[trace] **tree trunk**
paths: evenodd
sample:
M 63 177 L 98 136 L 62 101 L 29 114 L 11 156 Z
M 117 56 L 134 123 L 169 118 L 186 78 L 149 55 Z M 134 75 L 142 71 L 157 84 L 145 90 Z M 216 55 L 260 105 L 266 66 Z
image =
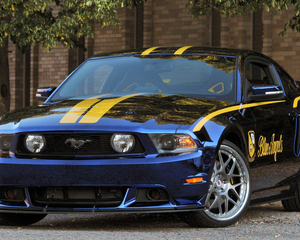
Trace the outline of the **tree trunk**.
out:
M 0 47 L 0 116 L 4 113 L 10 110 L 10 95 L 9 78 L 9 74 L 8 55 L 8 39 L 6 39 L 3 47 Z

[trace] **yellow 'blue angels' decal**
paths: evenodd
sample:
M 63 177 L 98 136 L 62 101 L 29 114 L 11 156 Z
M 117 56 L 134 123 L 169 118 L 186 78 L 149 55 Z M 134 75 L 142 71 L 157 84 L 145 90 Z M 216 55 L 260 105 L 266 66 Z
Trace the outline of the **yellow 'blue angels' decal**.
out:
M 269 143 L 266 138 L 267 137 L 261 136 L 259 138 L 258 143 L 258 147 L 257 156 L 260 157 L 271 155 L 274 155 L 274 160 L 277 161 L 277 153 L 282 153 L 283 151 L 283 142 L 282 135 L 280 135 L 279 140 L 275 140 L 275 134 L 274 132 Z
M 257 151 L 257 157 L 262 157 L 272 155 L 274 155 L 274 161 L 277 161 L 277 154 L 283 152 L 283 142 L 282 133 L 277 141 L 276 139 L 275 141 L 275 133 L 273 133 L 270 142 L 267 142 L 267 138 L 264 136 L 260 135 L 257 146 L 258 150 Z M 255 159 L 256 144 L 255 139 L 255 132 L 252 130 L 248 132 L 248 144 L 249 158 L 249 162 L 253 162 Z

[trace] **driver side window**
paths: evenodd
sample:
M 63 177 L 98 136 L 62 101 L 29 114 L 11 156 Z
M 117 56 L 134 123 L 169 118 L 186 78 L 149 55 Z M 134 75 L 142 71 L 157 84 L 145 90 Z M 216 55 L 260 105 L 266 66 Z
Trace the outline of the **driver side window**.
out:
M 277 72 L 275 68 L 271 63 L 266 60 L 262 58 L 256 57 L 252 57 L 245 60 L 245 67 L 244 71 L 245 81 L 245 86 L 246 99 L 252 101 L 263 101 L 283 99 L 285 96 L 283 91 L 283 87 Z
M 273 78 L 272 80 L 271 74 L 269 70 L 268 66 L 259 63 L 253 62 L 249 62 L 246 66 L 245 76 L 246 78 L 252 86 L 259 86 L 274 85 Z

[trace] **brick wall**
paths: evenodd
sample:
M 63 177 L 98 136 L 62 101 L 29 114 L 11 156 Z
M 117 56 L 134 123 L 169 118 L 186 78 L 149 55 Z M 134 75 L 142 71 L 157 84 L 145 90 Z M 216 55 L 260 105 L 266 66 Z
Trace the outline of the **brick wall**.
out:
M 144 12 L 143 31 L 143 43 L 144 47 L 149 47 L 153 46 L 153 0 L 148 0 L 148 1 L 144 3 Z
M 236 17 L 228 19 L 227 20 L 225 16 L 221 16 L 221 42 L 220 46 L 222 47 L 237 48 L 248 49 L 252 49 L 252 29 L 253 31 L 252 24 L 252 12 L 248 12 L 242 15 L 243 16 L 237 15 Z
M 64 48 L 61 44 L 55 48 L 52 49 L 51 52 L 45 52 L 41 47 L 39 50 L 39 63 L 38 68 L 39 68 L 38 72 L 39 80 L 39 87 L 50 86 L 57 86 L 67 77 L 68 73 L 68 49 Z
M 52 48 L 51 52 L 45 51 L 43 48 L 35 49 L 35 52 L 37 52 L 38 56 L 34 56 L 34 60 L 32 57 L 32 63 L 37 64 L 38 70 L 32 78 L 38 76 L 38 87 L 53 86 L 58 86 L 67 76 L 69 72 L 68 66 L 69 64 L 68 60 L 69 54 L 68 49 L 61 44 L 56 47 Z M 55 10 L 56 5 L 53 5 Z M 37 63 L 33 61 L 39 61 Z M 33 89 L 34 93 L 36 91 Z M 54 13 L 55 14 L 58 12 Z
M 39 46 L 35 46 L 31 48 L 31 70 L 30 74 L 31 78 L 30 85 L 30 90 L 31 100 L 30 104 L 33 105 L 37 105 L 38 103 L 38 102 L 35 96 L 36 95 L 36 91 L 39 86 Z
M 163 0 L 159 1 L 155 0 L 157 1 L 153 1 L 152 10 L 152 22 L 153 26 L 152 33 L 152 42 L 154 46 L 174 46 L 189 45 L 193 45 L 210 46 L 210 16 L 205 16 L 198 19 L 192 19 L 188 8 L 186 8 L 186 0 Z
M 16 74 L 15 76 L 16 67 L 19 67 L 14 63 L 16 63 L 16 59 L 15 54 L 16 49 L 12 42 L 9 42 L 9 46 L 8 51 L 9 51 L 8 55 L 9 67 L 10 87 L 11 96 L 11 100 L 10 105 L 11 109 L 15 109 L 15 99 L 14 95 L 16 91 Z
M 60 45 L 48 52 L 38 47 L 31 47 L 31 104 L 38 104 L 34 97 L 37 86 L 56 86 L 64 80 L 68 73 L 86 58 L 98 53 L 133 48 L 142 44 L 144 47 L 161 46 L 183 46 L 187 45 L 212 46 L 252 49 L 262 52 L 271 57 L 284 67 L 295 79 L 300 81 L 299 73 L 300 47 L 299 33 L 288 30 L 284 38 L 278 36 L 283 27 L 284 23 L 293 15 L 293 9 L 279 14 L 274 14 L 273 12 L 259 11 L 255 13 L 248 12 L 227 20 L 214 11 L 213 16 L 204 16 L 197 19 L 192 18 L 186 6 L 186 0 L 148 0 L 143 6 L 143 23 L 137 22 L 135 9 L 118 8 L 118 16 L 122 23 L 120 27 L 109 27 L 103 28 L 96 24 L 92 25 L 96 35 L 94 39 L 84 39 L 85 45 L 88 50 L 85 54 L 77 50 L 69 50 Z M 19 107 L 23 92 L 22 76 L 23 57 L 10 42 L 9 49 L 10 77 L 11 97 L 11 109 Z M 137 33 L 137 24 L 143 24 L 141 39 L 139 37 L 141 32 Z
M 107 52 L 116 50 L 129 49 L 134 47 L 134 9 L 128 9 L 119 7 L 118 12 L 118 17 L 122 23 L 121 27 L 117 27 L 111 26 L 103 28 L 99 25 L 95 25 L 94 29 L 95 33 L 94 44 L 94 54 L 103 52 Z
M 266 54 L 267 56 L 272 57 L 273 49 L 273 40 L 272 27 L 273 21 L 272 21 L 274 13 L 273 12 L 269 12 L 263 11 L 262 16 L 263 31 L 262 40 L 262 53 Z
M 271 29 L 272 27 L 272 53 L 271 57 L 285 68 L 295 80 L 300 81 L 300 76 L 299 78 L 300 70 L 299 66 L 300 60 L 300 42 L 299 33 L 288 30 L 284 37 L 278 37 L 279 34 L 282 30 L 285 22 L 294 14 L 294 10 L 288 10 L 281 14 L 273 15 Z

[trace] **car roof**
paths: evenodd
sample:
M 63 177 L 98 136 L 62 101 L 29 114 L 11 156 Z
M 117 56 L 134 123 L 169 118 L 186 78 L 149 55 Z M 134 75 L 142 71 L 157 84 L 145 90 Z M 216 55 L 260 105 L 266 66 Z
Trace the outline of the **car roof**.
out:
M 156 47 L 137 49 L 117 51 L 104 53 L 100 53 L 90 58 L 96 58 L 109 56 L 126 55 L 144 55 L 163 54 L 172 55 L 172 54 L 176 55 L 187 54 L 200 54 L 209 55 L 230 56 L 235 57 L 239 55 L 243 55 L 246 56 L 250 54 L 260 55 L 262 55 L 257 52 L 251 50 L 235 49 L 228 48 L 212 47 L 187 46 L 179 47 L 181 46 L 177 46 L 173 47 Z

